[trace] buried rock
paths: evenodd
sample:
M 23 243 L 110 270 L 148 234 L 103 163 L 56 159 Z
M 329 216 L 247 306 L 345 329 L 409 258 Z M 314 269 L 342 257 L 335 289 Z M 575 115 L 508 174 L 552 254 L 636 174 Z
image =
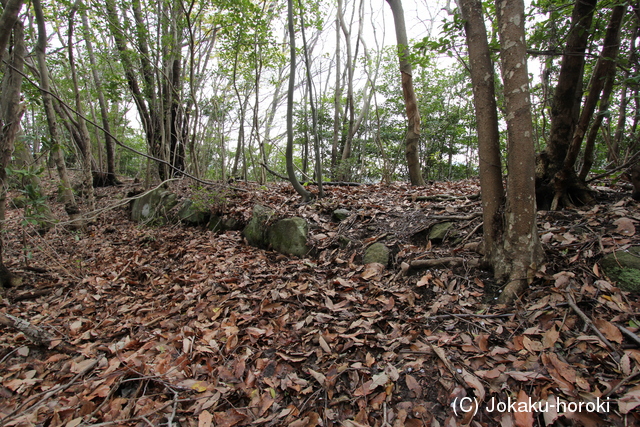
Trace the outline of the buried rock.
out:
M 252 218 L 244 229 L 243 234 L 249 244 L 249 245 L 264 249 L 268 248 L 267 235 L 267 231 L 271 218 L 275 215 L 275 211 L 273 209 L 259 205 L 253 207 Z
M 378 242 L 373 244 L 366 249 L 363 258 L 363 264 L 368 265 L 366 264 L 376 263 L 381 264 L 386 267 L 389 263 L 390 257 L 390 252 L 388 248 L 383 244 Z
M 173 193 L 162 188 L 157 188 L 134 200 L 131 206 L 131 220 L 138 222 L 149 222 L 154 220 L 161 219 L 178 203 L 176 194 Z
M 192 225 L 203 225 L 208 223 L 211 216 L 210 211 L 205 207 L 200 204 L 195 203 L 191 200 L 185 200 L 177 214 L 180 220 L 184 223 Z
M 276 251 L 283 254 L 301 257 L 305 256 L 310 249 L 307 245 L 308 227 L 306 220 L 298 217 L 283 219 L 277 222 L 267 230 L 267 234 L 268 244 Z
M 611 280 L 615 281 L 617 286 L 624 291 L 631 292 L 640 293 L 640 246 L 632 247 L 625 251 L 616 251 L 605 256 L 600 263 L 603 271 Z

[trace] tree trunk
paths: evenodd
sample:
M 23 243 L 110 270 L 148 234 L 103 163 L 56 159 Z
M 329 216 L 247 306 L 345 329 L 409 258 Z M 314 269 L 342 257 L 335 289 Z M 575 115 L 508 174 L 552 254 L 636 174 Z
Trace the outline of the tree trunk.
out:
M 303 42 L 303 48 L 307 83 L 308 89 L 308 96 L 312 119 L 312 130 L 314 146 L 315 162 L 315 172 L 314 177 L 318 186 L 318 198 L 324 197 L 324 190 L 322 180 L 322 160 L 320 152 L 320 139 L 318 133 L 318 116 L 315 101 L 314 85 L 313 84 L 311 72 L 311 64 L 307 40 L 306 38 L 304 20 L 304 12 L 302 4 L 300 4 L 300 15 L 301 30 Z
M 504 217 L 504 241 L 502 245 L 503 252 L 494 263 L 494 275 L 509 282 L 498 300 L 503 303 L 511 303 L 524 291 L 531 282 L 543 257 L 542 249 L 538 237 L 536 221 L 535 166 L 535 154 L 526 50 L 524 0 L 496 0 L 501 51 L 501 65 L 503 80 L 508 139 L 507 152 L 507 167 L 509 172 L 507 179 L 507 194 Z
M 603 89 L 599 107 L 599 111 L 592 123 L 585 143 L 583 164 L 578 175 L 579 182 L 585 182 L 593 164 L 594 160 L 596 138 L 601 128 L 602 122 L 609 109 L 610 99 L 613 89 L 615 81 L 615 76 L 611 75 L 606 78 L 605 85 Z M 611 144 L 607 144 L 607 151 L 609 146 Z M 608 139 L 612 139 L 605 137 L 605 141 Z
M 487 34 L 480 0 L 461 0 L 460 5 L 463 19 L 465 19 L 465 30 L 468 49 L 478 136 L 479 162 L 479 172 L 481 187 L 484 225 L 483 230 L 485 253 L 485 260 L 489 265 L 493 265 L 501 242 L 502 228 L 502 219 L 501 212 L 503 208 L 505 196 L 503 186 L 497 108 L 495 95 L 494 68 L 491 58 L 487 38 Z
M 340 25 L 341 1 L 338 1 L 338 9 L 336 13 L 336 39 L 335 60 L 336 76 L 334 98 L 334 110 L 333 133 L 331 159 L 331 171 L 333 179 L 337 179 L 339 166 L 338 157 L 338 148 L 341 135 L 341 118 L 342 114 L 341 107 L 342 88 L 341 71 L 340 65 L 341 63 L 340 37 L 341 33 Z
M 15 136 L 19 128 L 21 118 L 26 108 L 21 101 L 22 73 L 25 53 L 23 24 L 17 18 L 21 2 L 15 11 L 6 9 L 0 21 L 9 27 L 0 27 L 1 31 L 7 30 L 9 35 L 13 29 L 14 37 L 14 48 L 10 60 L 11 67 L 5 67 L 2 85 L 2 96 L 0 100 L 0 274 L 0 287 L 11 287 L 17 279 L 4 265 L 4 231 L 7 187 L 6 176 L 6 169 L 10 162 L 14 147 Z M 9 37 L 0 34 L 0 57 L 4 57 L 4 53 Z M 5 19 L 7 13 L 16 18 Z
M 50 84 L 48 70 L 46 62 L 46 47 L 47 39 L 45 21 L 40 0 L 33 0 L 33 6 L 36 17 L 38 31 L 38 35 L 36 47 L 36 54 L 41 80 L 40 84 L 45 112 L 47 119 L 48 127 L 51 140 L 52 153 L 56 166 L 60 181 L 62 196 L 66 211 L 70 218 L 74 227 L 81 226 L 81 224 L 73 224 L 80 217 L 80 211 L 77 205 L 73 194 L 64 159 L 63 151 L 59 141 L 58 128 L 50 90 Z
M 400 0 L 387 0 L 393 13 L 397 42 L 403 93 L 408 121 L 407 133 L 405 137 L 405 153 L 411 184 L 421 186 L 425 185 L 421 170 L 419 152 L 420 128 L 420 116 L 416 97 L 413 86 L 412 75 L 412 69 L 409 59 L 409 48 L 402 4 Z
M 293 119 L 293 111 L 295 84 L 296 56 L 295 35 L 293 5 L 293 0 L 287 0 L 288 13 L 288 26 L 290 49 L 290 63 L 288 92 L 287 103 L 287 113 L 286 117 L 287 127 L 286 164 L 287 174 L 290 181 L 295 190 L 302 198 L 304 202 L 310 200 L 312 195 L 300 183 L 296 177 L 293 162 L 293 142 L 294 138 Z
M 14 25 L 18 20 L 18 16 L 24 0 L 8 0 L 4 6 L 3 12 L 0 18 L 0 58 L 4 57 L 4 53 L 10 38 Z
M 88 204 L 89 210 L 95 210 L 95 200 L 93 188 L 93 182 L 92 165 L 93 161 L 90 136 L 84 117 L 83 106 L 77 75 L 75 59 L 73 52 L 73 35 L 75 15 L 79 7 L 83 7 L 79 0 L 78 0 L 71 10 L 69 19 L 68 40 L 68 53 L 72 84 L 74 89 L 76 117 L 75 123 L 78 133 L 77 143 L 82 155 L 82 174 L 83 172 L 82 194 Z
M 584 182 L 579 180 L 575 170 L 575 164 L 578 157 L 583 140 L 603 89 L 606 79 L 615 74 L 616 60 L 619 48 L 619 36 L 623 18 L 627 4 L 614 6 L 604 39 L 602 51 L 592 74 L 588 94 L 583 107 L 564 161 L 563 168 L 554 178 L 555 196 L 550 208 L 555 211 L 562 201 L 562 205 L 568 205 L 571 201 L 562 199 L 568 198 L 569 194 L 573 194 L 572 200 L 578 200 L 584 203 L 592 201 L 589 190 Z
M 116 185 L 120 184 L 116 175 L 115 150 L 115 142 L 111 136 L 111 129 L 108 114 L 108 109 L 102 88 L 102 83 L 96 62 L 93 48 L 92 37 L 86 12 L 84 5 L 80 5 L 80 12 L 83 25 L 83 35 L 92 72 L 93 82 L 98 99 L 100 110 L 102 125 L 104 129 L 104 143 L 106 155 L 106 166 L 107 168 L 105 185 Z
M 572 30 L 568 36 L 551 110 L 551 126 L 549 140 L 546 150 L 540 154 L 538 172 L 536 178 L 537 205 L 539 209 L 549 209 L 556 191 L 554 186 L 556 174 L 562 170 L 579 115 L 585 54 L 593 16 L 597 0 L 582 0 L 576 2 L 573 10 L 571 24 Z
M 507 284 L 498 301 L 509 304 L 525 289 L 532 279 L 538 264 L 542 259 L 542 252 L 536 230 L 535 179 L 535 157 L 526 61 L 526 48 L 524 34 L 524 5 L 522 0 L 509 0 L 496 3 L 499 20 L 502 68 L 508 138 L 508 165 L 507 191 L 505 195 L 502 183 L 497 111 L 496 107 L 493 70 L 480 0 L 461 0 L 460 5 L 465 25 L 478 129 L 482 197 L 483 205 L 485 260 L 493 269 L 495 278 Z

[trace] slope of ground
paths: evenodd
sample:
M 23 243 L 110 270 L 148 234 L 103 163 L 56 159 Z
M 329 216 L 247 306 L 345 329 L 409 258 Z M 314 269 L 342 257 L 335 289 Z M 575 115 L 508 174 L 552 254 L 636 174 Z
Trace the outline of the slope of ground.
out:
M 541 213 L 539 226 L 548 261 L 522 300 L 514 306 L 490 305 L 494 292 L 490 274 L 473 266 L 480 256 L 470 250 L 482 237 L 478 182 L 464 181 L 417 188 L 402 185 L 328 187 L 328 197 L 303 206 L 287 184 L 264 187 L 246 183 L 198 189 L 184 182 L 172 183 L 181 197 L 190 194 L 210 200 L 214 209 L 246 222 L 256 202 L 273 207 L 281 217 L 304 216 L 311 224 L 312 253 L 303 260 L 246 246 L 239 231 L 216 234 L 198 227 L 137 225 L 128 220 L 127 205 L 104 210 L 84 232 L 69 231 L 62 223 L 41 237 L 22 222 L 23 210 L 8 210 L 5 263 L 24 278 L 21 286 L 7 290 L 0 311 L 27 321 L 54 337 L 48 346 L 36 346 L 14 328 L 0 326 L 0 426 L 245 426 L 355 426 L 640 425 L 640 344 L 634 340 L 640 306 L 636 296 L 624 294 L 601 274 L 597 262 L 603 254 L 638 243 L 634 233 L 616 228 L 615 220 L 640 221 L 639 207 L 624 194 L 608 189 L 606 203 L 583 209 Z M 360 265 L 364 248 L 377 240 L 392 248 L 390 267 Z M 114 207 L 133 188 L 127 187 L 97 189 L 99 206 Z M 456 224 L 438 245 L 426 239 L 429 226 L 446 220 Z M 417 261 L 455 257 L 457 263 L 423 269 Z M 353 215 L 341 223 L 331 217 L 336 208 L 347 208 Z

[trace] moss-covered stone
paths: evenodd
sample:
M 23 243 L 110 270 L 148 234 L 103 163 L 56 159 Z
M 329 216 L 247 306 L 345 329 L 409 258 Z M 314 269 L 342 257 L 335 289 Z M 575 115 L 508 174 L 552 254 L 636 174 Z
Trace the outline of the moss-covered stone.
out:
M 244 229 L 243 234 L 249 244 L 256 247 L 265 248 L 268 246 L 267 237 L 267 228 L 270 220 L 275 215 L 275 211 L 273 209 L 259 205 L 253 207 L 252 218 Z
M 309 249 L 307 245 L 308 227 L 308 223 L 302 218 L 297 217 L 280 220 L 268 229 L 267 237 L 269 245 L 276 251 L 283 254 L 292 255 L 302 257 L 306 255 Z
M 390 252 L 388 248 L 383 244 L 378 242 L 373 244 L 366 249 L 363 259 L 363 264 L 378 263 L 384 265 L 385 267 L 389 264 L 390 256 Z
M 209 210 L 201 205 L 194 202 L 190 200 L 185 200 L 182 204 L 181 208 L 178 212 L 178 216 L 182 222 L 192 225 L 203 225 L 208 223 L 211 216 L 211 214 Z
M 158 188 L 133 201 L 131 208 L 131 220 L 138 222 L 150 222 L 164 217 L 169 210 L 176 206 L 177 202 L 177 196 L 173 193 L 162 188 Z
M 625 291 L 640 293 L 640 247 L 633 247 L 625 251 L 616 251 L 605 256 L 600 263 L 603 271 L 611 280 L 615 281 L 618 287 Z
M 438 223 L 433 225 L 430 230 L 429 235 L 429 240 L 435 243 L 439 243 L 443 241 L 452 227 L 453 227 L 453 223 L 449 222 Z
M 341 221 L 342 221 L 348 218 L 351 214 L 349 210 L 341 208 L 342 209 L 337 209 L 333 212 L 333 216 L 336 220 Z

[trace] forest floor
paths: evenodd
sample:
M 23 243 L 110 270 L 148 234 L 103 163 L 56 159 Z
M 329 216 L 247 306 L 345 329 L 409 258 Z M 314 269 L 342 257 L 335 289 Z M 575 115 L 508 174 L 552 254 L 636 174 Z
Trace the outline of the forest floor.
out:
M 602 254 L 640 243 L 634 230 L 622 230 L 613 223 L 621 217 L 639 223 L 640 208 L 621 187 L 599 187 L 599 205 L 539 214 L 539 230 L 547 258 L 525 296 L 512 307 L 494 304 L 496 290 L 490 274 L 474 266 L 480 255 L 471 249 L 481 240 L 481 207 L 477 180 L 431 184 L 423 188 L 400 185 L 327 186 L 327 198 L 303 205 L 289 185 L 240 183 L 201 190 L 185 182 L 171 183 L 182 198 L 194 192 L 215 203 L 215 209 L 246 223 L 256 203 L 273 207 L 280 217 L 302 216 L 311 224 L 309 257 L 299 259 L 248 246 L 239 231 L 220 233 L 174 223 L 151 226 L 131 222 L 125 198 L 135 185 L 96 189 L 98 207 L 105 208 L 84 231 L 71 231 L 62 222 L 42 236 L 23 224 L 23 209 L 8 208 L 4 264 L 23 277 L 22 285 L 5 290 L 0 312 L 23 319 L 54 337 L 48 346 L 35 346 L 17 329 L 0 325 L 0 426 L 339 426 L 528 426 L 543 425 L 640 426 L 640 345 L 619 332 L 618 324 L 638 333 L 640 297 L 622 292 L 598 269 Z M 390 266 L 360 265 L 365 246 L 380 241 L 392 250 Z M 426 229 L 443 220 L 456 223 L 442 242 L 428 241 Z M 452 263 L 424 269 L 416 262 L 443 258 Z M 347 208 L 353 215 L 340 223 L 331 216 L 336 208 Z M 51 187 L 50 203 L 61 222 L 66 219 Z M 607 346 L 588 325 L 595 325 L 610 342 Z

